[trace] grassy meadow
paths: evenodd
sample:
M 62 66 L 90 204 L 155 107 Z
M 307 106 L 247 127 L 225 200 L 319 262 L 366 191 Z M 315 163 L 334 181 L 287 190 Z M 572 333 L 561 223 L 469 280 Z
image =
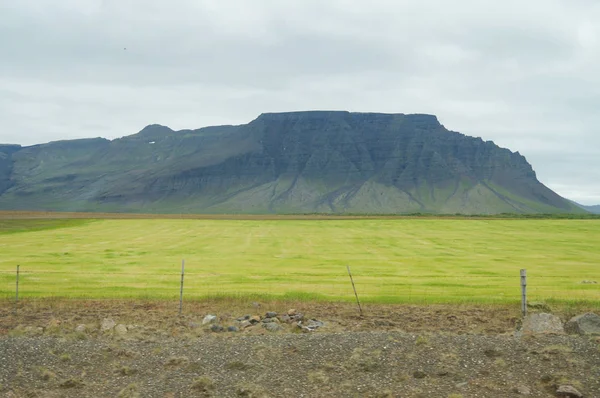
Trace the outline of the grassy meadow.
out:
M 600 281 L 600 221 L 589 220 L 395 219 L 376 219 L 312 220 L 118 219 L 84 220 L 55 219 L 47 220 L 0 219 L 0 298 L 14 298 L 16 265 L 21 264 L 20 292 L 22 297 L 129 298 L 176 299 L 179 295 L 181 260 L 186 260 L 185 296 L 187 300 L 218 296 L 349 301 L 354 299 L 346 268 L 351 267 L 359 295 L 364 302 L 395 303 L 512 303 L 520 300 L 519 270 L 526 267 L 529 278 L 528 289 L 530 300 L 600 302 L 600 284 L 582 284 L 588 280 Z

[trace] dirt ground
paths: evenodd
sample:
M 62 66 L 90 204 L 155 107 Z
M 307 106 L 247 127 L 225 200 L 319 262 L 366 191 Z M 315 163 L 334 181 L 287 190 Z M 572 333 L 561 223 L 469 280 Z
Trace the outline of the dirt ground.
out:
M 164 302 L 38 300 L 22 302 L 16 315 L 12 303 L 0 303 L 0 396 L 9 397 L 390 397 L 508 397 L 526 395 L 533 397 L 555 397 L 559 385 L 570 384 L 587 397 L 600 398 L 600 338 L 554 335 L 514 337 L 520 316 L 517 306 L 433 305 L 366 305 L 361 316 L 355 304 L 342 303 L 271 302 L 261 303 L 226 301 L 185 303 L 182 316 L 178 316 L 178 303 Z M 284 315 L 291 309 L 303 314 L 305 321 L 316 318 L 325 325 L 313 332 L 304 332 L 295 324 L 281 323 L 279 331 L 269 332 L 261 322 L 240 331 L 228 332 L 227 326 L 240 326 L 239 317 L 261 315 L 272 310 Z M 564 320 L 577 313 L 587 312 L 585 308 L 562 307 L 551 310 Z M 100 331 L 103 320 L 111 318 L 123 331 Z M 201 325 L 206 314 L 218 315 L 214 324 Z M 223 326 L 225 331 L 210 331 L 213 325 Z

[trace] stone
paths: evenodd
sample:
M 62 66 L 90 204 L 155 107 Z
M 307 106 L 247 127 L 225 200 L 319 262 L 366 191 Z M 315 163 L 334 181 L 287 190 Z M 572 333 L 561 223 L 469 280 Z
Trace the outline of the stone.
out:
M 558 316 L 546 313 L 537 313 L 535 314 L 531 314 L 526 316 L 523 321 L 521 332 L 526 335 L 539 334 L 564 334 L 563 324 Z
M 270 311 L 272 312 L 267 312 L 265 316 L 265 318 L 274 318 L 278 316 L 277 312 L 274 312 Z
M 294 321 L 302 321 L 304 319 L 304 315 L 303 314 L 298 312 L 294 315 L 290 316 L 291 320 Z
M 257 302 L 252 302 L 252 306 L 255 308 L 260 308 L 261 306 L 261 304 Z
M 520 395 L 524 395 L 526 396 L 531 395 L 531 390 L 527 386 L 521 385 L 519 385 L 515 387 L 512 389 L 513 393 Z
M 413 377 L 417 379 L 423 379 L 427 377 L 427 374 L 425 372 L 418 370 L 413 373 Z
M 239 322 L 239 327 L 242 329 L 244 329 L 252 326 L 252 323 L 250 321 L 246 320 Z
M 278 318 L 266 318 L 261 321 L 264 323 L 280 323 L 280 322 Z
M 583 284 L 597 284 L 598 282 L 594 280 L 584 280 L 579 283 Z
M 206 325 L 214 323 L 217 319 L 217 317 L 218 316 L 209 314 L 205 316 L 202 322 L 202 325 Z
M 536 311 L 540 311 L 546 313 L 550 313 L 552 312 L 550 307 L 548 304 L 541 302 L 529 302 L 527 305 L 528 309 Z
M 224 330 L 223 326 L 215 324 L 212 324 L 210 328 L 211 331 L 214 332 L 218 333 L 219 332 L 223 332 Z
M 260 322 L 261 320 L 260 316 L 256 315 L 254 316 L 253 316 L 249 319 L 250 323 L 255 324 Z
M 288 315 L 283 315 L 279 317 L 280 322 L 287 323 L 291 323 L 291 317 Z
M 229 326 L 227 329 L 228 332 L 234 332 L 232 333 L 239 332 L 239 328 L 235 326 Z
M 287 311 L 287 315 L 289 316 L 293 316 L 297 314 L 297 313 L 296 309 L 291 309 Z
M 589 335 L 600 335 L 600 316 L 593 313 L 588 313 L 574 317 L 565 324 L 565 330 L 568 334 Z
M 82 324 L 81 324 L 79 325 L 75 328 L 76 333 L 77 332 L 82 333 L 86 332 L 87 328 L 86 325 Z
M 582 393 L 581 393 L 571 385 L 562 385 L 557 389 L 556 394 L 559 397 L 580 398 L 584 397 Z
M 116 326 L 116 322 L 110 318 L 107 318 L 102 321 L 101 326 L 100 328 L 101 332 L 106 332 L 110 331 Z
M 123 335 L 127 334 L 127 328 L 126 326 L 122 324 L 119 324 L 114 327 L 114 332 L 118 335 Z
M 309 329 L 314 330 L 324 326 L 325 325 L 324 322 L 316 320 L 317 319 L 310 319 L 304 326 Z
M 270 332 L 276 332 L 282 329 L 282 328 L 279 324 L 272 322 L 270 323 L 265 323 L 264 322 L 263 327 Z

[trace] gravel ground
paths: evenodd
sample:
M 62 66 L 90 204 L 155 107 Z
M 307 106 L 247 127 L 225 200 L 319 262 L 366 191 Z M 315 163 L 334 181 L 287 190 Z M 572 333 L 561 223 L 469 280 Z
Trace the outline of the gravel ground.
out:
M 563 336 L 549 336 L 521 339 L 510 336 L 422 334 L 418 335 L 400 332 L 369 332 L 317 333 L 307 334 L 290 333 L 255 336 L 211 334 L 189 339 L 167 338 L 156 341 L 138 341 L 108 337 L 82 339 L 59 337 L 5 337 L 0 339 L 0 393 L 6 397 L 284 397 L 502 397 L 518 396 L 514 389 L 530 389 L 530 397 L 553 397 L 558 384 L 572 384 L 588 397 L 600 397 L 600 340 L 588 338 Z
M 0 396 L 7 397 L 314 397 L 440 397 L 444 398 L 499 397 L 555 397 L 559 385 L 572 385 L 587 398 L 600 398 L 600 337 L 585 337 L 544 335 L 515 337 L 514 331 L 519 322 L 518 308 L 512 306 L 440 305 L 368 305 L 361 317 L 351 304 L 315 303 L 286 303 L 208 302 L 188 303 L 181 318 L 173 313 L 174 305 L 168 302 L 94 301 L 39 301 L 24 302 L 16 315 L 12 305 L 0 305 Z M 202 321 L 206 314 L 218 314 L 216 322 L 225 327 L 238 324 L 235 319 L 246 314 L 263 315 L 272 309 L 284 314 L 291 308 L 325 322 L 325 326 L 312 333 L 301 333 L 297 326 L 283 322 L 279 332 L 268 332 L 262 322 L 238 332 L 213 333 Z M 552 309 L 565 321 L 576 313 L 584 313 L 591 309 L 566 307 Z M 107 332 L 100 331 L 105 318 L 111 318 L 117 326 Z

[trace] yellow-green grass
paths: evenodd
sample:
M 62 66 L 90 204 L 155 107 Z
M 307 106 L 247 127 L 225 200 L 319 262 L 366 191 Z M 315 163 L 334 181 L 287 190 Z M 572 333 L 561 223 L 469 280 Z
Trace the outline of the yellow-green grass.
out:
M 384 303 L 435 302 L 512 303 L 520 300 L 519 270 L 526 267 L 529 277 L 528 293 L 531 300 L 600 302 L 600 284 L 583 284 L 582 281 L 600 281 L 600 222 L 591 220 L 477 220 L 443 219 L 319 220 L 205 220 L 126 219 L 114 220 L 11 220 L 0 222 L 0 297 L 7 299 L 14 296 L 16 265 L 21 265 L 20 297 L 129 298 L 177 299 L 179 295 L 181 259 L 186 261 L 184 296 L 187 300 L 218 296 L 346 301 L 355 299 L 345 266 L 351 266 L 359 296 L 363 301 Z

